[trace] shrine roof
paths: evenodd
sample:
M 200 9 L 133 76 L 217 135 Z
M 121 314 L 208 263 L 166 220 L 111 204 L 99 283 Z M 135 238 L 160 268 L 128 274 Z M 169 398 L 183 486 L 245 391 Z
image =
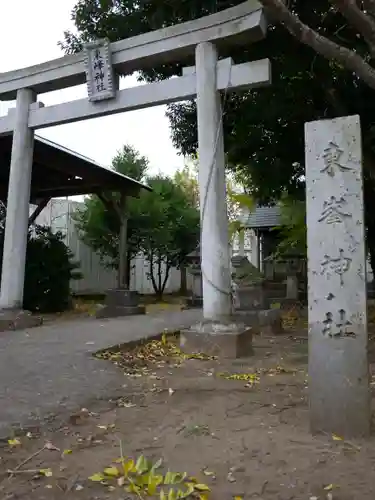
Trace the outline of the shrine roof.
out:
M 241 223 L 243 223 L 247 228 L 252 229 L 256 229 L 277 227 L 281 225 L 281 216 L 280 207 L 276 205 L 274 206 L 259 206 L 254 210 L 248 214 L 244 215 L 241 219 Z
M 31 192 L 31 203 L 37 203 L 40 199 L 96 193 L 104 191 L 111 191 L 122 192 L 130 196 L 137 196 L 141 189 L 152 190 L 149 186 L 107 168 L 88 158 L 65 147 L 39 136 L 35 136 Z M 12 142 L 12 135 L 0 136 L 0 198 L 5 200 L 7 196 Z

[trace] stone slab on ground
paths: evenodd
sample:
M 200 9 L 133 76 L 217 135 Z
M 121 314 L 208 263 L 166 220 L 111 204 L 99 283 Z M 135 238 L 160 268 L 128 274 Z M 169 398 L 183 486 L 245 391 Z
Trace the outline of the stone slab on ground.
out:
M 21 310 L 0 310 L 0 332 L 8 331 L 21 330 L 27 328 L 32 328 L 41 325 L 43 321 L 40 316 L 32 315 L 29 311 Z
M 242 324 L 230 323 L 232 324 L 224 324 L 209 322 L 202 322 L 192 326 L 190 329 L 181 330 L 180 346 L 183 351 L 187 353 L 199 353 L 201 352 L 210 356 L 219 356 L 222 358 L 239 358 L 251 356 L 253 354 L 252 341 L 252 329 Z
M 103 398 L 109 399 L 113 396 L 114 386 L 120 388 L 124 377 L 115 367 L 94 358 L 92 354 L 97 351 L 115 345 L 153 336 L 167 328 L 174 329 L 186 328 L 201 320 L 201 310 L 188 310 L 108 320 L 86 319 L 75 321 L 58 322 L 26 330 L 5 332 L 0 335 L 0 437 L 6 436 L 12 424 L 27 425 L 53 414 L 74 411 L 78 408 L 89 406 L 91 401 Z
M 96 315 L 97 319 L 112 318 L 145 314 L 146 310 L 145 306 L 139 304 L 140 300 L 140 296 L 138 292 L 132 290 L 122 289 L 109 289 L 106 294 L 105 304 L 98 308 Z
M 103 305 L 99 307 L 96 313 L 96 319 L 115 318 L 124 317 L 128 316 L 141 315 L 145 314 L 146 310 L 145 305 L 130 306 L 108 305 Z

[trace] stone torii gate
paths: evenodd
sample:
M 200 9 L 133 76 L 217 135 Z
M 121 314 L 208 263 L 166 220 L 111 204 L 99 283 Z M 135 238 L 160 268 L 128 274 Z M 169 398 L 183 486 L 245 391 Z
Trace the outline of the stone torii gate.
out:
M 22 307 L 28 212 L 19 200 L 29 200 L 34 132 L 38 129 L 197 97 L 199 153 L 199 178 L 201 213 L 201 254 L 203 277 L 204 319 L 212 321 L 220 321 L 230 316 L 232 308 L 231 295 L 231 279 L 225 187 L 225 165 L 220 90 L 231 91 L 259 87 L 271 83 L 269 59 L 235 65 L 231 59 L 217 59 L 220 48 L 256 42 L 265 36 L 267 26 L 261 5 L 255 0 L 249 0 L 237 6 L 193 21 L 112 43 L 102 39 L 86 45 L 82 52 L 23 69 L 0 74 L 0 100 L 16 100 L 16 108 L 0 119 L 0 135 L 13 133 L 13 142 L 8 193 L 8 204 L 1 283 L 0 307 L 4 310 L 14 310 Z M 122 90 L 118 86 L 119 76 L 167 62 L 180 61 L 195 55 L 195 67 L 184 68 L 182 76 L 165 81 Z M 88 88 L 88 98 L 45 107 L 38 99 L 38 94 L 86 83 Z

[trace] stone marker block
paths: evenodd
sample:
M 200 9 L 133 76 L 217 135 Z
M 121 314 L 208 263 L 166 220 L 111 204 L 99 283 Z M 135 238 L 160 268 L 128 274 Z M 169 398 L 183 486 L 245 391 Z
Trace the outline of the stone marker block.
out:
M 3 309 L 5 310 L 0 310 L 0 331 L 4 331 L 19 330 L 26 329 L 42 325 L 43 320 L 40 316 L 34 315 L 28 311 L 22 310 L 7 310 Z
M 235 310 L 234 316 L 238 321 L 252 328 L 253 334 L 278 335 L 283 333 L 281 310 L 279 309 L 266 309 L 264 310 L 255 310 L 251 311 L 241 310 Z
M 255 285 L 253 286 L 237 286 L 235 289 L 235 306 L 236 310 L 260 310 L 266 308 L 266 297 L 262 285 Z
M 97 310 L 96 316 L 98 319 L 118 317 L 133 315 L 145 314 L 145 306 L 139 304 L 139 296 L 138 292 L 122 289 L 112 289 L 107 292 L 105 304 Z
M 180 346 L 181 350 L 187 353 L 196 353 L 200 352 L 213 356 L 218 356 L 224 358 L 239 358 L 251 356 L 253 353 L 251 328 L 243 324 L 230 323 L 226 324 L 211 322 L 202 322 L 186 330 L 182 330 L 180 336 Z
M 306 150 L 306 172 L 308 249 L 309 357 L 309 387 L 311 428 L 313 432 L 335 433 L 344 437 L 359 437 L 368 435 L 370 431 L 370 400 L 367 343 L 367 317 L 365 263 L 365 240 L 363 204 L 361 133 L 359 116 L 353 116 L 307 123 L 305 128 Z
M 287 287 L 286 294 L 286 298 L 292 300 L 298 300 L 299 296 L 299 292 L 298 279 L 296 275 L 288 275 L 286 279 L 286 289 Z

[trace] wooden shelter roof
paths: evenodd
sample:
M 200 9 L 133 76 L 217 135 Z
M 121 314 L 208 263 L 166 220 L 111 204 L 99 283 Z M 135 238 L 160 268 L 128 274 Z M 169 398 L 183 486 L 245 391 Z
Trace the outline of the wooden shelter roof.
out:
M 105 191 L 113 191 L 122 192 L 130 196 L 137 196 L 141 189 L 152 190 L 149 186 L 102 166 L 90 159 L 58 144 L 36 135 L 35 140 L 30 203 L 38 203 L 41 199 L 49 198 L 97 193 Z M 0 198 L 5 201 L 7 197 L 12 143 L 12 135 L 0 136 Z

